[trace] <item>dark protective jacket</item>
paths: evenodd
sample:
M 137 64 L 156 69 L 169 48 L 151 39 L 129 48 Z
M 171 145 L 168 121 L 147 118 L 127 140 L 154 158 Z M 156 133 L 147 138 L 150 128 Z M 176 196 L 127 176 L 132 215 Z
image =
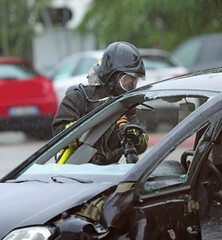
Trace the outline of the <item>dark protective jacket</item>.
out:
M 76 121 L 83 116 L 97 107 L 102 104 L 102 102 L 94 103 L 92 103 L 88 101 L 87 100 L 82 92 L 78 87 L 73 87 L 75 88 L 70 87 L 67 91 L 66 94 L 61 103 L 54 118 L 52 125 L 52 129 L 53 133 L 54 136 L 66 128 L 66 125 L 70 123 L 71 122 Z M 99 86 L 84 86 L 86 93 L 89 98 L 94 100 L 99 99 L 106 97 L 107 97 L 107 94 L 105 93 L 103 88 Z
M 52 126 L 53 134 L 55 135 L 65 129 L 68 124 L 77 120 L 86 114 L 102 104 L 104 102 L 89 102 L 86 98 L 81 89 L 76 87 L 77 88 L 72 88 L 68 89 L 66 95 L 62 101 L 60 105 L 53 121 Z M 113 159 L 113 151 L 121 147 L 120 141 L 116 141 L 118 138 L 118 131 L 117 127 L 113 126 L 96 144 L 95 148 L 98 148 L 98 153 L 105 157 L 107 163 L 117 162 L 121 156 L 117 155 L 115 159 Z M 93 100 L 104 98 L 108 96 L 103 87 L 101 86 L 84 86 L 84 89 L 88 97 Z M 148 137 L 141 142 L 140 146 L 136 147 L 137 151 L 139 154 L 145 151 L 147 147 L 147 143 Z M 129 119 L 130 123 L 136 123 L 135 116 L 130 116 Z

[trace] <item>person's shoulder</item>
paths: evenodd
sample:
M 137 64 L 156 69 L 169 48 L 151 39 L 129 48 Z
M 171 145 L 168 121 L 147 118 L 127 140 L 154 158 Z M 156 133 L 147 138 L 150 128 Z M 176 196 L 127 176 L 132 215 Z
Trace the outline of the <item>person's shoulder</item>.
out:
M 94 88 L 93 87 L 89 85 L 85 85 L 81 84 L 81 86 L 79 85 L 73 85 L 68 88 L 66 92 L 66 96 L 67 95 L 74 92 L 75 94 L 76 91 L 81 92 L 81 89 L 85 89 L 86 91 L 90 91 Z
M 73 85 L 69 87 L 66 92 L 66 96 L 70 94 L 71 93 L 75 92 L 76 91 L 80 91 L 79 86 L 80 85 Z

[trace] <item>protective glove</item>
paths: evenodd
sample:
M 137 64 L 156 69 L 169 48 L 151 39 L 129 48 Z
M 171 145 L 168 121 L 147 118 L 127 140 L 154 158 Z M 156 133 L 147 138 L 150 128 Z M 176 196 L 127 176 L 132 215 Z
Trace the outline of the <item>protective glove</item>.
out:
M 119 127 L 118 132 L 118 133 L 120 140 L 124 140 L 124 138 L 130 139 L 134 144 L 138 144 L 140 142 L 140 138 L 141 136 L 144 132 L 144 131 L 140 126 L 133 124 L 125 124 L 127 125 L 123 125 Z
M 82 145 L 82 142 L 79 141 L 80 137 L 79 137 L 75 139 L 74 140 L 74 141 L 68 145 L 65 149 L 63 149 L 58 153 L 56 154 L 55 158 L 57 163 L 62 164 L 63 164 L 67 161 L 69 157 L 76 149 Z M 70 122 L 70 123 L 66 125 L 66 129 L 68 128 L 76 122 Z
M 132 142 L 136 148 L 136 149 L 139 155 L 140 154 L 142 153 L 147 149 L 148 145 L 148 137 L 144 129 L 138 125 L 134 124 L 125 124 L 127 125 L 123 125 L 118 128 L 118 135 L 122 145 L 124 145 L 128 139 L 129 140 L 132 141 Z
M 73 148 L 75 150 L 80 146 L 82 145 L 82 141 L 81 143 L 80 140 L 81 136 L 77 137 L 79 138 L 74 139 L 74 141 L 68 145 L 69 148 Z M 74 122 L 70 122 L 70 123 L 66 125 L 66 130 L 68 128 L 76 122 L 75 120 Z

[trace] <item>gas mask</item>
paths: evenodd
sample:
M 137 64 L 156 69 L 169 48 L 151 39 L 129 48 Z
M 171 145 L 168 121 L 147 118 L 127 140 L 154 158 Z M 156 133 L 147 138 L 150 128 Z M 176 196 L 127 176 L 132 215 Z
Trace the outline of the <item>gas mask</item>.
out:
M 137 82 L 139 78 L 140 77 L 136 76 L 135 77 L 128 74 L 122 73 L 120 74 L 118 74 L 114 81 L 114 84 L 112 94 L 117 96 L 124 93 L 128 91 L 130 91 L 136 88 L 137 84 Z

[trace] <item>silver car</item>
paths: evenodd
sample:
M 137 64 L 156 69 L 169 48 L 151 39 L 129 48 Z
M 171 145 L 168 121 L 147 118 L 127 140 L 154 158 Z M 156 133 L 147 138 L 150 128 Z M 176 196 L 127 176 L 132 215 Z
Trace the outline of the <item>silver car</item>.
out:
M 88 81 L 87 76 L 89 71 L 93 64 L 98 62 L 97 61 L 102 58 L 103 50 L 95 50 L 91 51 L 88 51 L 77 53 L 67 57 L 57 64 L 47 75 L 53 80 L 53 84 L 57 95 L 58 103 L 60 103 L 65 95 L 68 88 L 73 85 L 78 85 L 81 83 L 88 86 Z M 139 50 L 143 58 L 146 71 L 146 81 L 140 81 L 137 83 L 137 87 L 141 87 L 141 86 L 172 77 L 178 76 L 183 74 L 188 73 L 188 70 L 184 67 L 173 57 L 166 51 L 158 49 L 151 49 L 145 48 Z

